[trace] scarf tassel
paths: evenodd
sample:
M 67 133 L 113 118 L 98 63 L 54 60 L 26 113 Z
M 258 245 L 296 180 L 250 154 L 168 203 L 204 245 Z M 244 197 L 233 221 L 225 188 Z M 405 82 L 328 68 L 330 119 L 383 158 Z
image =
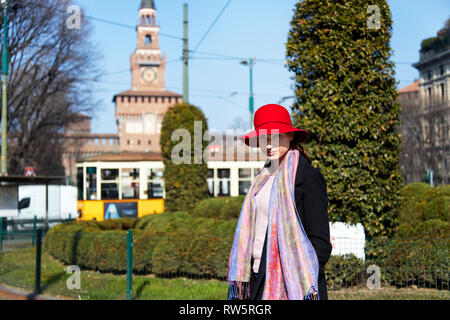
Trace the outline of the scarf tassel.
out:
M 230 281 L 230 283 L 228 295 L 228 300 L 249 300 L 250 298 L 250 282 L 234 281 Z
M 304 298 L 304 300 L 319 300 L 319 296 L 317 290 L 313 287 L 315 286 L 310 286 L 307 293 Z

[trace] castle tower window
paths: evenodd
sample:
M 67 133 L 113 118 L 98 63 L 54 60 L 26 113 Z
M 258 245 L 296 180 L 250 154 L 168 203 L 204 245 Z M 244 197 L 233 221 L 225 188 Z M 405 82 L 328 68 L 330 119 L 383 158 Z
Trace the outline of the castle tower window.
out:
M 145 38 L 145 43 L 146 45 L 150 45 L 152 41 L 151 37 L 150 35 L 146 35 Z
M 148 145 L 151 145 L 151 140 L 148 140 Z

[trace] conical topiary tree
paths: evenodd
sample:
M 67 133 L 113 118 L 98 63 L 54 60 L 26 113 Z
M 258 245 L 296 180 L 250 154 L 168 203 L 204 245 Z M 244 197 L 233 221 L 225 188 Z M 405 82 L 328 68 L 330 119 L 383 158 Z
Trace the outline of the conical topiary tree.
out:
M 202 111 L 195 106 L 186 103 L 182 103 L 170 107 L 163 118 L 161 132 L 160 143 L 163 161 L 165 167 L 164 174 L 165 187 L 166 191 L 165 206 L 165 211 L 170 211 L 191 210 L 202 200 L 208 197 L 207 177 L 208 173 L 207 163 L 203 160 L 203 152 L 208 145 L 208 141 L 203 141 L 203 136 L 207 130 L 207 121 Z M 195 158 L 198 154 L 201 158 L 197 157 L 200 163 L 195 163 Z M 175 138 L 172 142 L 172 134 Z M 198 149 L 196 154 L 194 147 Z M 196 126 L 196 132 L 193 131 Z M 182 160 L 184 160 L 180 163 L 176 163 Z
M 293 105 L 294 122 L 310 131 L 311 135 L 306 148 L 313 159 L 313 165 L 319 167 L 327 182 L 330 218 L 335 221 L 363 223 L 368 237 L 391 235 L 398 222 L 398 199 L 402 181 L 399 164 L 400 135 L 398 131 L 400 109 L 396 99 L 397 94 L 394 76 L 394 63 L 390 61 L 391 49 L 389 43 L 392 31 L 392 21 L 389 7 L 385 0 L 368 1 L 364 0 L 303 0 L 296 4 L 286 46 L 287 68 L 294 73 L 296 100 Z

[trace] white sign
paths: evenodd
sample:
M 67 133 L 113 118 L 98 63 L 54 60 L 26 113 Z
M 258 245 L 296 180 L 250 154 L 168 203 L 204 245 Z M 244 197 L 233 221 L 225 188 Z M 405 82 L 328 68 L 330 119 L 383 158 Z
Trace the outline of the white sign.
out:
M 342 255 L 352 253 L 357 257 L 363 260 L 365 259 L 365 254 L 364 250 L 365 244 L 365 236 L 363 224 L 359 223 L 355 225 L 348 224 L 341 222 L 334 222 L 330 224 L 330 240 L 332 244 L 332 255 Z

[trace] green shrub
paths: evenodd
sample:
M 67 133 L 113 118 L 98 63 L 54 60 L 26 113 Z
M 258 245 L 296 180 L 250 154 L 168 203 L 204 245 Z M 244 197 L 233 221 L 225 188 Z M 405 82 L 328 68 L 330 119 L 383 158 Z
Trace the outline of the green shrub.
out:
M 165 195 L 165 208 L 169 211 L 176 211 L 182 208 L 185 210 L 191 210 L 202 200 L 208 197 L 208 187 L 207 183 L 208 169 L 207 163 L 202 160 L 202 150 L 205 150 L 209 143 L 204 139 L 197 140 L 195 137 L 198 133 L 202 138 L 208 129 L 207 119 L 201 109 L 187 103 L 183 102 L 172 106 L 166 111 L 162 120 L 160 139 L 161 154 L 164 167 Z M 183 144 L 179 143 L 178 139 L 172 139 L 174 131 L 182 129 L 190 134 L 183 138 Z M 181 163 L 174 162 L 174 155 L 182 157 Z M 194 128 L 201 122 L 200 130 Z M 197 154 L 200 155 L 198 163 Z
M 165 236 L 164 232 L 145 231 L 137 230 L 133 230 L 133 268 L 134 272 L 141 274 L 148 274 L 153 272 L 153 262 L 152 258 L 154 249 L 159 242 L 161 238 Z
M 226 279 L 228 270 L 228 260 L 232 245 L 233 239 L 231 236 L 225 237 L 220 237 L 209 234 L 203 234 L 199 233 L 191 242 L 186 253 L 184 269 L 189 274 L 197 276 L 206 276 Z
M 134 226 L 137 220 L 136 218 L 124 217 L 117 219 L 109 219 L 98 222 L 99 228 L 103 230 L 125 230 L 132 229 Z
M 423 207 L 423 220 L 434 219 L 438 219 L 450 222 L 450 185 L 442 185 L 434 188 L 430 188 L 423 196 L 425 203 Z
M 221 197 L 209 198 L 202 201 L 192 210 L 192 215 L 196 217 L 213 218 L 226 220 L 231 219 L 235 219 L 239 218 L 239 217 L 245 197 L 246 196 L 239 196 L 237 197 Z
M 59 225 L 51 229 L 47 234 L 44 243 L 49 253 L 54 257 L 67 264 L 75 264 L 85 269 L 96 270 L 103 272 L 126 272 L 126 230 L 121 230 L 133 225 L 137 228 L 133 230 L 133 271 L 140 274 L 153 273 L 161 275 L 167 275 L 185 273 L 191 276 L 205 276 L 225 278 L 227 274 L 228 260 L 237 220 L 219 220 L 193 217 L 187 212 L 180 211 L 142 217 L 136 221 L 129 221 L 125 220 L 105 223 L 92 221 L 81 221 Z
M 413 238 L 436 239 L 446 239 L 450 238 L 450 224 L 449 222 L 437 219 L 431 219 L 426 221 L 420 222 L 414 225 L 412 224 L 403 224 L 399 225 L 395 238 Z
M 365 266 L 364 261 L 358 258 L 353 254 L 347 254 L 343 255 L 332 255 L 327 263 L 324 268 L 325 274 L 327 281 L 327 287 L 336 289 L 345 287 L 358 286 L 364 284 L 365 274 Z
M 403 187 L 400 192 L 399 224 L 408 223 L 415 223 L 423 220 L 423 208 L 426 202 L 424 199 L 424 195 L 432 188 L 426 183 L 412 183 Z
M 402 287 L 414 284 L 423 287 L 431 287 L 441 289 L 448 289 L 449 252 L 448 239 L 373 239 L 366 244 L 366 256 L 368 264 L 374 264 L 380 267 L 381 271 L 381 280 L 398 287 Z
M 154 214 L 145 216 L 139 219 L 138 220 L 135 225 L 135 228 L 143 230 L 148 230 L 166 232 L 171 232 L 176 231 L 179 229 L 183 229 L 186 225 L 190 223 L 192 218 L 188 212 L 184 211 L 177 211 L 175 212 L 165 212 L 161 214 Z
M 183 232 L 173 232 L 160 238 L 153 251 L 152 255 L 153 273 L 164 276 L 178 274 L 184 272 L 184 266 L 188 245 L 192 242 L 193 236 L 191 233 Z

